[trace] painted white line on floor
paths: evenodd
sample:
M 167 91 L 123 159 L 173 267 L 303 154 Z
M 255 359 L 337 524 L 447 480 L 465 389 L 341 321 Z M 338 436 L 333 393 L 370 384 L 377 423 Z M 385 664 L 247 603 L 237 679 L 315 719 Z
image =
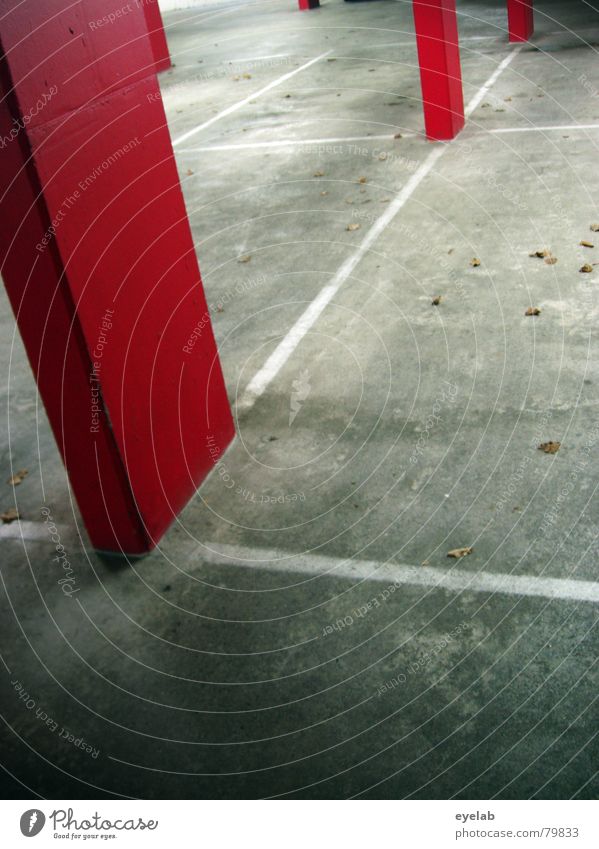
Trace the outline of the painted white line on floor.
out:
M 539 126 L 516 127 L 508 128 L 498 128 L 486 131 L 488 133 L 495 134 L 514 133 L 537 132 L 559 131 L 570 130 L 586 130 L 599 129 L 599 124 L 595 123 L 593 124 L 579 124 L 561 125 Z
M 310 60 L 299 67 L 291 71 L 276 79 L 261 89 L 220 112 L 207 121 L 184 133 L 172 142 L 173 147 L 177 146 L 188 139 L 225 117 L 229 115 L 276 87 L 282 84 L 297 74 L 329 55 L 331 51 L 330 50 Z
M 180 148 L 177 154 L 195 154 L 201 152 L 245 150 L 268 148 L 283 148 L 293 146 L 312 145 L 333 144 L 366 141 L 384 140 L 393 141 L 395 136 L 389 133 L 378 135 L 322 138 L 299 139 L 262 142 L 216 145 L 193 148 Z M 402 138 L 415 137 L 420 134 L 409 132 L 401 134 Z
M 40 522 L 26 521 L 22 520 L 0 525 L 0 540 L 5 539 L 22 539 L 30 541 L 41 540 L 49 540 L 49 534 L 47 528 L 44 523 Z M 71 529 L 66 527 L 57 529 L 61 535 L 68 535 Z
M 400 211 L 426 176 L 430 173 L 435 164 L 448 148 L 449 144 L 440 144 L 433 149 L 379 218 L 375 221 L 354 253 L 347 258 L 335 274 L 330 284 L 325 286 L 300 317 L 268 358 L 260 370 L 254 375 L 236 406 L 238 410 L 250 409 L 283 367 L 297 346 L 314 325 L 326 307 L 331 301 L 378 238 Z M 470 115 L 479 104 L 497 79 L 521 49 L 523 45 L 519 45 L 508 54 L 485 83 L 477 92 L 465 108 L 466 116 Z
M 368 561 L 335 558 L 321 555 L 305 554 L 292 555 L 267 549 L 249 548 L 224 544 L 206 543 L 206 548 L 196 549 L 196 556 L 206 563 L 265 567 L 269 569 L 313 577 L 322 576 L 359 581 L 372 581 L 447 590 L 453 592 L 499 593 L 512 596 L 567 600 L 582 602 L 599 603 L 599 583 L 581 580 L 486 572 L 471 572 L 448 565 L 446 569 L 424 566 L 414 566 L 401 563 Z

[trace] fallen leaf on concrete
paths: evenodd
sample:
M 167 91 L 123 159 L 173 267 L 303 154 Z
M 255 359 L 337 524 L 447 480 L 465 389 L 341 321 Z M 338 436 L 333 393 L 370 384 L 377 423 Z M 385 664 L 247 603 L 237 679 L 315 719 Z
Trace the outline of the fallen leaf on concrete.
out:
M 379 155 L 379 160 L 383 161 L 387 159 L 387 153 L 385 152 L 381 152 Z
M 326 191 L 321 191 L 321 196 L 325 196 L 328 195 L 328 191 L 324 190 Z
M 430 563 L 428 560 L 425 560 L 421 562 L 422 567 L 423 566 L 427 566 L 431 564 Z
M 512 100 L 512 97 L 510 96 L 504 98 L 504 101 L 509 102 L 513 101 Z
M 431 304 L 435 306 L 439 305 L 442 299 L 442 296 L 438 295 L 432 298 Z
M 12 477 L 8 479 L 7 483 L 10 485 L 16 486 L 20 484 L 24 478 L 28 475 L 28 469 L 22 469 L 17 472 Z
M 581 240 L 578 245 L 589 248 L 594 248 L 594 244 L 590 242 L 585 240 Z
M 455 558 L 458 559 L 470 555 L 473 551 L 473 547 L 462 547 L 464 548 L 459 548 L 451 550 L 447 553 L 447 557 Z
M 358 180 L 358 183 L 363 184 L 367 183 L 368 181 L 366 177 L 364 176 L 360 176 Z
M 481 108 L 487 108 L 491 106 L 492 105 L 488 102 L 485 102 L 481 104 Z
M 291 94 L 290 95 L 289 93 L 283 96 L 287 99 L 291 98 Z
M 350 198 L 346 198 L 345 201 L 346 204 L 353 204 L 354 202 L 354 200 Z
M 386 203 L 390 202 L 391 199 L 389 198 L 385 198 L 380 200 L 381 203 Z
M 481 260 L 475 257 L 470 260 L 470 265 L 473 267 L 479 267 L 481 264 Z
M 579 270 L 582 273 L 588 273 L 592 272 L 593 268 L 592 264 L 586 263 L 584 264 L 583 264 Z
M 539 308 L 535 307 L 529 307 L 525 312 L 525 316 L 536 316 L 540 315 L 541 311 Z
M 402 138 L 402 134 L 401 133 L 397 133 L 394 135 L 394 139 L 400 139 Z
M 551 252 L 548 249 L 544 248 L 546 249 L 537 250 L 530 253 L 529 254 L 530 258 L 531 257 L 543 258 L 551 256 Z
M 240 257 L 239 256 L 238 262 L 241 263 L 246 263 L 250 261 L 251 259 L 251 255 L 244 255 Z
M 599 232 L 599 224 L 595 223 L 590 225 L 590 230 L 594 232 Z
M 187 176 L 192 176 L 194 173 L 192 169 L 188 169 L 186 173 Z
M 351 223 L 347 225 L 346 230 L 349 231 L 355 231 L 359 229 L 361 225 L 358 223 Z
M 451 249 L 448 249 L 447 254 L 450 255 L 453 253 L 454 249 L 453 248 L 449 248 Z
M 558 259 L 554 256 L 550 254 L 544 258 L 544 263 L 549 265 L 553 265 L 557 263 Z
M 2 522 L 7 524 L 19 519 L 20 515 L 16 509 L 12 508 L 0 514 L 0 518 Z
M 550 441 L 543 443 L 539 444 L 538 449 L 543 451 L 544 453 L 553 454 L 557 453 L 561 446 L 561 443 L 557 441 Z
M 315 172 L 313 176 L 318 178 L 324 176 L 324 172 L 319 170 Z
M 331 57 L 326 60 L 329 62 L 333 62 L 337 61 L 337 59 L 333 57 Z
M 220 313 L 224 312 L 224 308 L 222 304 L 218 304 L 216 310 L 217 308 L 217 312 Z
M 251 74 L 247 73 L 244 73 L 242 76 L 243 79 L 251 79 Z
M 231 78 L 235 81 L 237 81 L 241 78 L 240 77 L 239 75 L 235 75 Z

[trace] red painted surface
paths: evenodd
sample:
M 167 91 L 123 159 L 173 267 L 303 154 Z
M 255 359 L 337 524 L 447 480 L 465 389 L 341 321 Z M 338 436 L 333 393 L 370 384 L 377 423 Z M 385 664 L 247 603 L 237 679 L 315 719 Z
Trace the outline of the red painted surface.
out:
M 529 40 L 534 31 L 534 23 L 533 0 L 507 0 L 508 16 L 509 42 L 524 42 Z
M 156 68 L 156 72 L 160 72 L 166 70 L 171 67 L 171 60 L 165 32 L 162 17 L 157 0 L 144 0 L 143 6 Z
M 413 7 L 420 69 L 426 136 L 432 140 L 448 140 L 454 138 L 464 125 L 464 111 L 456 9 L 455 0 L 413 0 Z
M 4 146 L 0 160 L 0 267 L 42 397 L 93 545 L 100 549 L 140 554 L 154 546 L 214 464 L 215 448 L 224 452 L 234 431 L 160 95 L 142 7 L 136 7 L 120 20 L 95 28 L 89 26 L 107 14 L 104 0 L 45 0 L 44 4 L 21 4 L 0 0 L 0 77 L 3 93 L 12 91 L 0 104 L 0 128 Z
M 299 10 L 306 10 L 315 8 L 319 7 L 319 0 L 299 0 Z

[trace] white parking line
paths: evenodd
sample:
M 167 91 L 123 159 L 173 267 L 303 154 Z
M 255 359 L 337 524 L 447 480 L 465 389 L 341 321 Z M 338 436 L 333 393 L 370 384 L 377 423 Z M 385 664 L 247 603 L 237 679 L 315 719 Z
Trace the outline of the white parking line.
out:
M 276 87 L 282 84 L 297 74 L 329 55 L 331 51 L 330 50 L 310 60 L 301 66 L 287 73 L 273 81 L 261 89 L 220 112 L 207 121 L 184 133 L 172 142 L 174 148 L 175 147 L 223 118 L 229 115 Z
M 293 146 L 335 144 L 362 141 L 386 140 L 390 141 L 394 139 L 394 134 L 388 133 L 377 135 L 321 138 L 297 139 L 290 139 L 275 141 L 217 145 L 193 148 L 180 148 L 177 154 L 195 154 L 201 152 L 245 150 L 268 148 L 280 148 Z M 402 138 L 414 137 L 420 134 L 410 132 L 402 133 Z
M 314 325 L 326 307 L 337 293 L 367 252 L 403 207 L 423 180 L 448 148 L 447 143 L 433 148 L 424 161 L 380 217 L 375 221 L 354 253 L 349 256 L 335 274 L 330 284 L 325 286 L 300 317 L 268 358 L 260 370 L 254 375 L 236 406 L 239 411 L 251 408 L 282 368 L 301 341 Z M 497 79 L 521 49 L 521 44 L 508 54 L 470 101 L 465 109 L 465 115 L 470 115 L 477 107 Z
M 325 576 L 356 581 L 372 581 L 447 590 L 458 593 L 465 591 L 480 593 L 499 593 L 512 596 L 567 600 L 580 602 L 599 603 L 599 584 L 591 581 L 476 571 L 449 567 L 444 569 L 427 566 L 416 566 L 400 563 L 343 559 L 307 553 L 294 555 L 267 549 L 258 549 L 214 543 L 208 543 L 195 551 L 195 556 L 207 563 L 266 567 L 273 570 L 313 577 Z
M 592 124 L 581 124 L 559 125 L 537 126 L 502 128 L 493 129 L 485 132 L 493 134 L 536 132 L 563 131 L 567 130 L 571 131 L 576 130 L 588 130 L 599 129 L 599 124 L 596 123 Z

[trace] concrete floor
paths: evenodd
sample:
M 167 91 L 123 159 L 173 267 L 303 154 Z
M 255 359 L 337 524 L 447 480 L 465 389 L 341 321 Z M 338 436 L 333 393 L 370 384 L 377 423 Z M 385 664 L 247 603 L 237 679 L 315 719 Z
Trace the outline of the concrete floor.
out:
M 599 317 L 598 276 L 577 271 L 599 253 L 597 191 L 599 15 L 583 2 L 537 0 L 535 41 L 516 52 L 484 93 L 480 89 L 510 54 L 501 1 L 459 2 L 465 100 L 479 99 L 461 136 L 443 149 L 425 142 L 410 3 L 386 0 L 358 5 L 326 0 L 319 11 L 298 14 L 294 2 L 266 1 L 242 8 L 228 4 L 164 15 L 175 68 L 160 78 L 173 140 L 210 122 L 175 148 L 205 286 L 213 317 L 230 397 L 237 406 L 238 439 L 153 555 L 130 564 L 105 559 L 90 551 L 11 316 L 4 308 L 0 346 L 5 372 L 1 474 L 26 466 L 30 476 L 14 491 L 24 523 L 2 528 L 3 784 L 6 795 L 61 798 L 142 797 L 596 798 L 598 791 L 597 557 L 599 358 L 593 331 Z M 351 257 L 360 260 L 258 399 L 247 395 L 248 384 L 311 303 Z M 39 512 L 47 504 L 75 573 L 79 593 L 67 598 L 57 584 L 61 570 Z M 359 246 L 416 174 L 419 183 L 362 257 Z M 547 246 L 559 260 L 551 266 L 528 253 Z M 473 554 L 458 561 L 446 558 L 449 549 L 473 545 Z M 536 445 L 551 439 L 563 443 L 558 454 L 544 454 Z M 2 510 L 14 505 L 12 490 L 3 484 Z M 538 318 L 524 317 L 529 305 L 543 310 Z M 594 251 L 578 244 L 596 237 Z M 322 53 L 321 59 L 278 83 Z

